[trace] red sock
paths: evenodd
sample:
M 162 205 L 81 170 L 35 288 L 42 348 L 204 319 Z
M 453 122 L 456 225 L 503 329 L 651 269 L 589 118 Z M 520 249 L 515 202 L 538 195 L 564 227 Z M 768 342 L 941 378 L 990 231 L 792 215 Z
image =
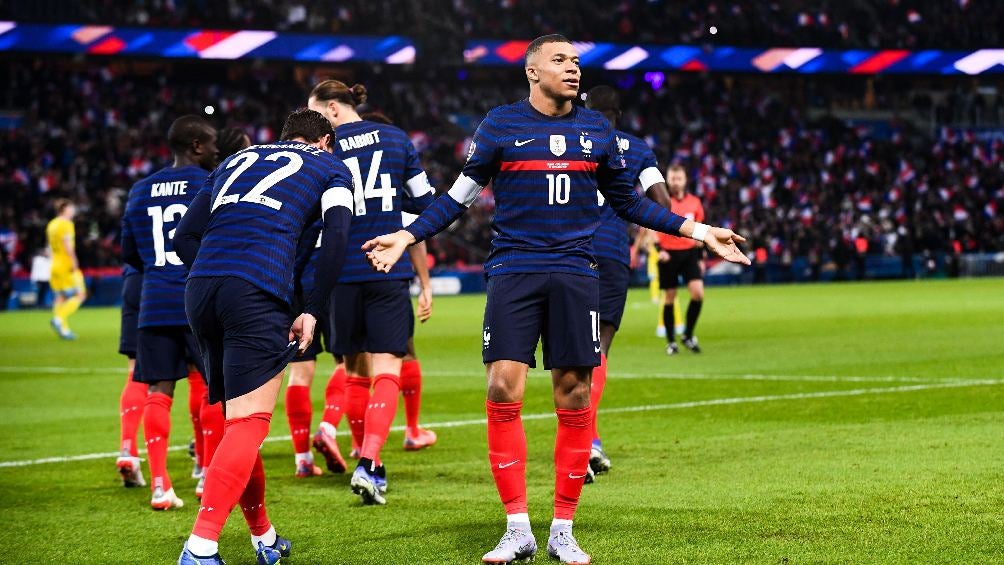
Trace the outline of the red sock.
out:
M 574 516 L 586 475 L 591 445 L 591 409 L 588 407 L 576 410 L 556 409 L 558 423 L 554 455 L 556 472 L 554 510 L 554 518 L 571 520 Z
M 526 465 L 527 453 L 527 443 L 520 415 L 523 402 L 504 403 L 487 400 L 486 404 L 489 457 L 492 472 L 497 489 L 507 514 L 527 513 Z
M 366 377 L 348 377 L 346 389 L 346 415 L 349 421 L 350 427 L 354 442 L 361 445 L 363 441 L 365 418 L 370 396 L 370 380 Z
M 347 376 L 344 368 L 338 366 L 331 376 L 325 390 L 325 409 L 322 417 L 322 421 L 326 422 L 337 428 L 342 416 L 345 405 L 345 397 L 347 381 Z
M 361 457 L 379 461 L 380 452 L 389 435 L 390 428 L 396 414 L 398 405 L 398 396 L 400 392 L 400 376 L 386 373 L 384 374 L 376 375 L 372 395 L 365 414 L 364 433 L 361 451 Z
M 256 462 L 260 460 L 259 449 L 268 433 L 271 415 L 266 412 L 252 414 L 248 417 L 231 419 L 226 422 L 223 439 L 220 443 L 207 472 L 205 488 L 200 507 L 192 532 L 196 536 L 211 540 L 217 540 L 234 505 L 241 501 L 248 487 Z M 260 511 L 264 515 L 264 505 Z
M 127 451 L 133 457 L 138 456 L 138 447 L 136 443 L 138 429 L 143 416 L 144 404 L 147 396 L 148 384 L 133 381 L 133 371 L 130 371 L 120 397 L 120 417 L 121 429 L 120 450 Z
M 203 432 L 200 416 L 201 408 L 203 400 L 207 393 L 207 387 L 201 375 L 198 371 L 193 370 L 188 373 L 189 393 L 188 399 L 190 418 L 192 422 L 194 435 L 195 445 L 196 460 L 201 466 L 204 459 Z
M 301 385 L 292 385 L 287 387 L 285 399 L 285 408 L 295 453 L 306 453 L 310 451 L 310 437 L 312 414 L 312 407 L 310 399 L 310 387 Z
M 202 464 L 207 469 L 219 444 L 222 440 L 225 428 L 225 419 L 223 411 L 223 403 L 219 402 L 210 405 L 208 402 L 208 395 L 205 396 L 200 415 L 203 431 L 203 440 L 204 458 Z
M 148 460 L 151 479 L 151 490 L 161 486 L 165 492 L 173 487 L 166 466 L 168 442 L 171 424 L 170 412 L 173 402 L 173 398 L 158 391 L 147 395 L 144 405 L 143 420 L 144 435 L 148 452 Z
M 250 531 L 252 535 L 260 536 L 266 533 L 271 527 L 265 507 L 265 476 L 262 459 L 259 451 L 246 487 L 240 498 L 239 502 Z
M 421 368 L 418 360 L 412 360 L 403 362 L 401 370 L 401 392 L 404 400 L 407 432 L 413 434 L 417 433 L 419 426 L 419 416 L 421 400 Z
M 597 425 L 597 414 L 604 388 L 607 375 L 607 357 L 601 353 L 601 364 L 593 369 L 592 374 L 592 381 L 590 393 L 591 419 L 591 432 L 593 440 L 600 440 Z

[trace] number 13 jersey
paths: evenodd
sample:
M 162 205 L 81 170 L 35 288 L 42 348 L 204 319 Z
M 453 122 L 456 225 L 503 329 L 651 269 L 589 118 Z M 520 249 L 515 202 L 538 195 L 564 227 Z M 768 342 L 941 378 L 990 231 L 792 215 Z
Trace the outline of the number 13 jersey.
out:
M 188 326 L 184 303 L 185 284 L 187 269 L 174 251 L 173 240 L 175 229 L 203 184 L 209 173 L 198 166 L 164 168 L 137 182 L 130 191 L 122 224 L 122 238 L 131 240 L 143 263 L 144 270 L 138 327 L 161 326 Z

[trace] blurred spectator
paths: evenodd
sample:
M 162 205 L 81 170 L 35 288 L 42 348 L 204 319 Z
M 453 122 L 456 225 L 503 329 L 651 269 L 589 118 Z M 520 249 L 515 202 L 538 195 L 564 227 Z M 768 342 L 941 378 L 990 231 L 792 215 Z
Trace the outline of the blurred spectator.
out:
M 814 278 L 831 261 L 843 278 L 855 257 L 855 239 L 867 243 L 867 253 L 897 256 L 905 246 L 935 262 L 947 252 L 1004 251 L 1004 133 L 989 112 L 978 129 L 955 106 L 966 108 L 965 99 L 985 98 L 982 108 L 1000 107 L 1001 97 L 957 81 L 939 89 L 923 80 L 898 77 L 881 82 L 851 77 L 749 77 L 672 75 L 656 89 L 636 75 L 594 73 L 588 79 L 620 85 L 623 92 L 622 128 L 647 138 L 665 166 L 676 161 L 687 168 L 695 194 L 702 198 L 709 221 L 732 227 L 750 237 L 749 249 L 785 270 L 796 256 L 809 257 Z M 8 87 L 0 96 L 0 108 L 21 117 L 16 127 L 0 134 L 0 242 L 14 258 L 14 269 L 26 272 L 35 253 L 45 246 L 43 230 L 53 198 L 70 197 L 78 204 L 77 249 L 83 268 L 118 266 L 118 235 L 123 199 L 132 183 L 168 162 L 164 133 L 173 117 L 214 106 L 216 126 L 239 128 L 254 144 L 274 139 L 287 112 L 302 105 L 314 81 L 332 75 L 366 83 L 372 103 L 362 111 L 380 110 L 411 134 L 433 185 L 446 191 L 462 168 L 471 133 L 488 108 L 525 97 L 525 85 L 517 69 L 434 70 L 330 69 L 314 74 L 309 67 L 272 66 L 253 63 L 169 62 L 23 58 L 0 62 L 0 77 Z M 440 268 L 481 269 L 492 234 L 493 191 L 487 186 L 470 212 L 430 243 L 429 251 Z M 866 92 L 878 111 L 910 113 L 912 119 L 836 119 L 837 114 L 861 115 Z M 914 106 L 928 110 L 920 117 L 937 115 L 930 108 L 944 106 L 943 119 L 918 128 Z
M 52 262 L 49 247 L 44 247 L 37 252 L 32 259 L 30 273 L 30 280 L 34 285 L 37 293 L 36 306 L 45 309 L 49 290 L 49 281 Z

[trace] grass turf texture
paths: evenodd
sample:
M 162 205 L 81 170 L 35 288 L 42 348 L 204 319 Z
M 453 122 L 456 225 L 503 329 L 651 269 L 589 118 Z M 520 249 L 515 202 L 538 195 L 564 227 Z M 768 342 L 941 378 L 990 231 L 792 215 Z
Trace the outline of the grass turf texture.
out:
M 600 427 L 615 468 L 585 488 L 576 523 L 577 538 L 597 563 L 872 563 L 999 562 L 1004 559 L 1004 385 L 971 382 L 1004 379 L 1004 280 L 984 279 L 939 282 L 712 288 L 698 330 L 705 353 L 666 358 L 663 341 L 653 336 L 656 309 L 643 291 L 633 291 L 614 347 Z M 418 328 L 417 344 L 425 375 L 422 420 L 439 433 L 439 445 L 419 453 L 401 451 L 402 432 L 393 432 L 384 452 L 390 483 L 387 507 L 363 507 L 348 490 L 348 475 L 328 475 L 312 480 L 295 480 L 290 442 L 273 440 L 264 445 L 269 512 L 280 533 L 294 541 L 293 563 L 477 563 L 503 532 L 503 515 L 487 464 L 483 424 L 436 428 L 434 423 L 483 419 L 484 390 L 480 328 L 484 296 L 437 298 L 433 321 Z M 197 510 L 190 460 L 183 451 L 171 451 L 168 465 L 186 508 L 162 514 L 148 509 L 148 489 L 122 489 L 111 458 L 0 468 L 0 542 L 20 562 L 168 563 L 176 559 Z M 60 343 L 49 328 L 45 311 L 0 314 L 0 462 L 114 451 L 118 440 L 117 404 L 126 362 L 117 353 L 118 311 L 86 308 L 71 320 L 80 340 Z M 553 428 L 548 377 L 539 369 L 531 372 L 523 413 L 544 415 L 525 423 L 530 446 L 529 499 L 542 562 L 551 513 Z M 254 563 L 242 516 L 236 510 L 221 537 L 221 553 L 230 564 Z M 181 384 L 174 407 L 172 445 L 186 444 L 192 433 L 187 416 L 187 385 Z M 313 388 L 316 427 L 331 362 L 323 361 Z M 289 434 L 281 403 L 273 419 L 272 436 Z M 347 454 L 347 432 L 340 439 Z

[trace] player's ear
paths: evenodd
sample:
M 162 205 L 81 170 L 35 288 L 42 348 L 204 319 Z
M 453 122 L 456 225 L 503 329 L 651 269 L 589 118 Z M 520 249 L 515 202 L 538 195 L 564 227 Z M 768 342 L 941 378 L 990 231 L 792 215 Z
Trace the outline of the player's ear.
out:
M 529 66 L 528 65 L 525 69 L 527 79 L 531 83 L 536 83 L 539 79 L 538 73 L 536 68 Z
M 333 136 L 330 134 L 324 134 L 319 140 L 319 148 L 326 152 L 332 153 L 333 140 Z

